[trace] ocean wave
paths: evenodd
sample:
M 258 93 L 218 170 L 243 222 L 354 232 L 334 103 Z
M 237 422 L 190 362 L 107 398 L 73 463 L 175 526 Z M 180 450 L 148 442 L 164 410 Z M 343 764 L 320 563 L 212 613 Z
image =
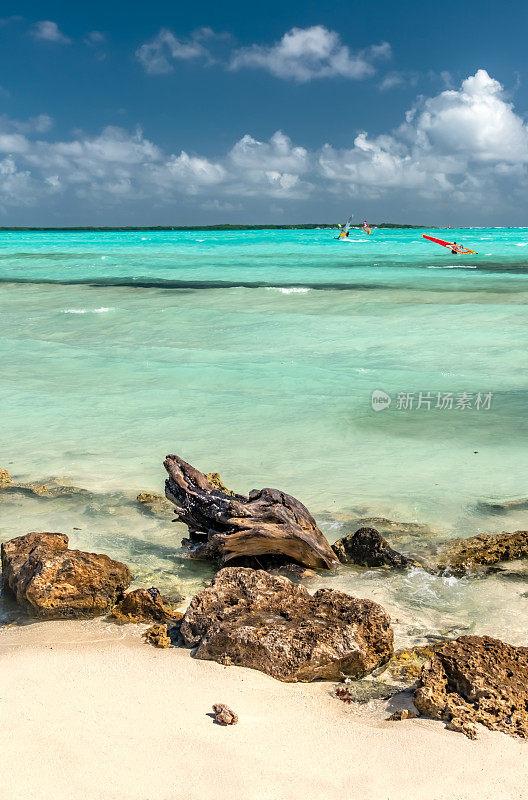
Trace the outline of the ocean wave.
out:
M 94 309 L 84 309 L 86 308 L 78 309 L 69 309 L 61 310 L 61 313 L 70 314 L 75 314 L 98 313 L 104 313 L 108 312 L 115 311 L 115 307 L 102 307 Z
M 310 287 L 264 287 L 268 290 L 273 291 L 278 291 L 284 294 L 301 293 L 306 293 L 310 291 Z
M 438 266 L 427 266 L 426 269 L 478 269 L 478 265 L 440 265 Z

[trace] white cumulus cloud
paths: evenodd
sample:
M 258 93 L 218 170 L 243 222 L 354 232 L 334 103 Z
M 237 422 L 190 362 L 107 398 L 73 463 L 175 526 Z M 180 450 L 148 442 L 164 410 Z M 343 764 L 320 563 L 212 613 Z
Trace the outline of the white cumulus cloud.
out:
M 177 201 L 195 203 L 211 210 L 247 208 L 247 203 L 258 204 L 269 198 L 284 208 L 296 208 L 309 199 L 323 214 L 331 201 L 342 205 L 346 198 L 385 200 L 397 210 L 406 202 L 419 211 L 428 208 L 472 209 L 479 215 L 482 208 L 515 211 L 528 203 L 528 125 L 516 111 L 500 83 L 481 69 L 453 89 L 447 89 L 429 98 L 420 97 L 407 113 L 400 126 L 384 135 L 370 136 L 366 131 L 351 134 L 351 147 L 337 148 L 329 142 L 313 150 L 295 144 L 285 133 L 278 131 L 268 140 L 260 140 L 248 133 L 213 157 L 184 150 L 166 151 L 144 136 L 140 128 L 133 132 L 109 126 L 95 136 L 81 135 L 64 140 L 42 139 L 42 133 L 48 132 L 52 122 L 45 114 L 23 122 L 0 117 L 0 204 L 4 210 L 13 206 L 77 207 L 84 213 L 103 207 L 122 207 L 123 203 L 143 203 L 143 207 L 169 207 Z
M 354 52 L 342 42 L 338 33 L 320 25 L 305 28 L 293 28 L 284 34 L 278 42 L 270 45 L 253 45 L 235 49 L 225 57 L 218 57 L 212 54 L 220 43 L 230 40 L 229 35 L 215 32 L 209 28 L 202 28 L 195 31 L 187 38 L 177 36 L 167 28 L 162 28 L 154 38 L 141 45 L 135 55 L 149 74 L 163 74 L 172 72 L 176 61 L 194 61 L 207 64 L 217 63 L 230 70 L 239 70 L 245 68 L 258 68 L 263 69 L 280 78 L 303 82 L 319 78 L 341 77 L 359 80 L 375 74 L 375 61 L 390 59 L 391 55 L 390 45 L 385 42 Z
M 522 185 L 525 180 L 525 166 L 528 160 L 528 127 L 504 95 L 503 87 L 484 70 L 478 70 L 476 74 L 465 79 L 457 90 L 449 89 L 431 98 L 423 98 L 407 112 L 405 122 L 390 135 L 370 137 L 364 132 L 355 137 L 353 148 L 336 150 L 329 143 L 320 151 L 319 162 L 323 174 L 338 187 L 346 188 L 350 193 L 363 192 L 375 198 L 393 190 L 412 190 L 429 199 L 443 195 L 457 201 L 477 204 L 484 199 L 498 201 L 509 180 Z
M 361 79 L 372 75 L 375 71 L 373 60 L 390 58 L 391 52 L 390 45 L 385 42 L 354 53 L 342 43 L 339 34 L 320 24 L 306 28 L 292 28 L 277 42 L 270 46 L 253 45 L 249 47 L 240 49 L 233 53 L 230 65 L 231 69 L 240 69 L 245 67 L 260 68 L 268 71 L 276 77 L 304 82 L 319 78 L 342 77 L 352 79 Z

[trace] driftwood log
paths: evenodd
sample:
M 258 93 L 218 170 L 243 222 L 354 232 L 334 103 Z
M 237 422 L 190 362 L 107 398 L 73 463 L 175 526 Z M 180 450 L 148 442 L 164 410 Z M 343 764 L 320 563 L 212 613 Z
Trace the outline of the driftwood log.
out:
M 231 492 L 223 486 L 216 476 L 206 476 L 176 455 L 168 455 L 163 463 L 169 475 L 165 485 L 165 495 L 175 506 L 177 518 L 188 526 L 190 538 L 187 542 L 196 557 L 209 558 L 225 563 L 236 558 L 268 556 L 277 556 L 287 561 L 294 561 L 311 568 L 333 568 L 339 563 L 329 544 L 306 507 L 293 497 L 278 490 L 267 488 L 251 491 L 248 497 Z

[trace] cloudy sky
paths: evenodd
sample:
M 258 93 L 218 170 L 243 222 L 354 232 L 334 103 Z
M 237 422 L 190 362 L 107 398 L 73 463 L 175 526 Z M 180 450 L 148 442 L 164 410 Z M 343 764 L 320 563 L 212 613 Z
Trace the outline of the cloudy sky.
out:
M 233 0 L 194 3 L 91 0 L 80 8 L 72 2 L 4 2 L 0 5 L 0 225 L 167 225 L 234 222 L 277 223 L 336 221 L 354 213 L 358 218 L 424 224 L 528 225 L 528 70 L 526 65 L 527 3 L 445 0 L 442 4 L 382 1 L 374 5 L 340 0 L 268 1 L 265 7 Z

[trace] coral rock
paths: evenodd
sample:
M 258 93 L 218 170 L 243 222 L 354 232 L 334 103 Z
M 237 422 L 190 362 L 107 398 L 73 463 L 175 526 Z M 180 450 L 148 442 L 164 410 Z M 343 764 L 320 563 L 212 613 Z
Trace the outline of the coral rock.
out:
M 162 596 L 157 588 L 152 587 L 148 589 L 136 589 L 126 594 L 123 598 L 115 607 L 112 612 L 112 616 L 120 622 L 139 622 L 153 620 L 161 622 L 175 622 L 183 617 L 183 614 L 172 610 L 164 604 Z
M 149 643 L 159 648 L 166 648 L 171 647 L 172 643 L 171 639 L 168 634 L 167 625 L 158 623 L 150 627 L 142 634 Z
M 388 661 L 393 651 L 393 634 L 388 614 L 374 601 L 357 599 L 349 595 L 329 589 L 321 589 L 312 596 L 303 586 L 296 585 L 284 577 L 272 576 L 265 571 L 231 567 L 220 570 L 213 580 L 211 585 L 193 598 L 182 620 L 180 631 L 186 646 L 196 647 L 195 657 L 225 664 L 252 667 L 283 681 L 310 681 L 318 679 L 340 680 L 342 674 L 361 677 Z
M 482 534 L 466 539 L 457 539 L 446 542 L 441 547 L 434 561 L 434 565 L 437 569 L 442 571 L 448 568 L 452 572 L 460 574 L 479 566 L 483 566 L 528 557 L 528 531 L 517 531 L 513 533 L 504 532 L 497 534 Z
M 388 718 L 389 721 L 402 721 L 406 719 L 412 719 L 417 717 L 418 715 L 414 712 L 408 709 L 403 709 L 395 712 L 391 714 Z
M 0 488 L 3 488 L 12 484 L 12 480 L 10 475 L 8 471 L 6 469 L 0 468 Z
M 476 735 L 475 723 L 519 737 L 528 738 L 528 647 L 516 647 L 490 637 L 464 636 L 455 641 L 444 644 L 435 652 L 430 662 L 424 666 L 415 694 L 414 703 L 421 714 L 448 722 L 451 730 L 458 730 L 473 739 Z
M 224 726 L 229 725 L 234 725 L 238 723 L 238 715 L 227 706 L 224 704 L 214 704 L 212 708 L 215 716 L 215 721 L 216 723 Z
M 38 533 L 34 532 L 3 543 L 1 549 L 3 586 L 15 595 L 17 601 L 28 613 L 41 618 L 66 618 L 91 617 L 107 613 L 122 596 L 131 581 L 130 571 L 125 564 L 113 560 L 107 556 L 68 549 L 68 536 L 58 533 Z

